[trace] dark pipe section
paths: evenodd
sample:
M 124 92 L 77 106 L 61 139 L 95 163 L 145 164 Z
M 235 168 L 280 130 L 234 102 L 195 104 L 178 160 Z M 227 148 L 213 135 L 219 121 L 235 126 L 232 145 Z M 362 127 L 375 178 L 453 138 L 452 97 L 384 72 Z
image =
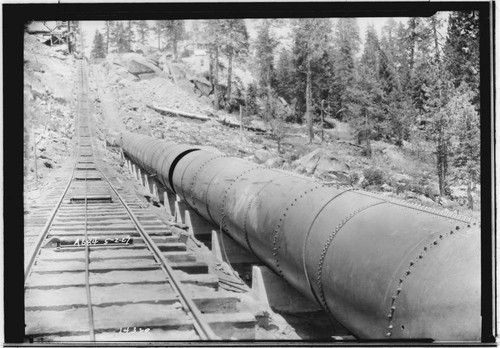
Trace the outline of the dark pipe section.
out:
M 202 216 L 212 221 L 307 297 L 316 302 L 359 339 L 430 339 L 438 341 L 479 341 L 481 332 L 480 295 L 480 224 L 472 219 L 441 210 L 432 209 L 387 198 L 383 196 L 351 188 L 328 186 L 288 172 L 270 169 L 249 162 L 184 145 L 180 145 L 129 133 L 123 133 L 121 143 L 124 152 L 137 163 L 157 174 L 159 179 Z
M 177 193 L 174 186 L 172 181 L 173 175 L 173 173 L 178 163 L 183 157 L 189 153 L 196 151 L 198 151 L 201 149 L 189 149 L 179 154 L 172 162 L 171 166 L 169 170 L 168 176 L 168 180 L 172 189 L 174 193 Z

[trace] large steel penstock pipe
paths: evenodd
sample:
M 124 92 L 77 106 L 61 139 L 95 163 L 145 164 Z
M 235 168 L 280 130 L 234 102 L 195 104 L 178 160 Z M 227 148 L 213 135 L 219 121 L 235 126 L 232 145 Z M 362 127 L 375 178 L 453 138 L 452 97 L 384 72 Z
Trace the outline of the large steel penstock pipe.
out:
M 180 145 L 129 133 L 123 133 L 120 141 L 125 154 L 151 173 L 201 215 L 216 224 L 306 296 L 318 303 L 357 337 L 370 339 L 415 338 L 428 338 L 441 341 L 468 340 L 480 340 L 481 325 L 480 306 L 480 229 L 478 224 L 468 218 L 391 200 L 368 192 L 324 185 L 294 174 L 266 168 L 243 160 L 214 153 L 190 146 Z

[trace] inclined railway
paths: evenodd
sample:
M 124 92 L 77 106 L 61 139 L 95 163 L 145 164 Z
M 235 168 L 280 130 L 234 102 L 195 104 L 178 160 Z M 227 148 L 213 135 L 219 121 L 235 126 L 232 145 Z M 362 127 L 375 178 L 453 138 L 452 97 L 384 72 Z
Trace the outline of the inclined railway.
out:
M 402 202 L 353 188 L 323 184 L 298 175 L 265 167 L 197 147 L 169 142 L 123 131 L 117 141 L 126 157 L 152 176 L 198 214 L 221 229 L 306 297 L 315 302 L 358 339 L 428 339 L 436 341 L 479 341 L 481 328 L 480 303 L 480 224 L 467 217 Z M 214 332 L 209 318 L 196 298 L 191 286 L 207 277 L 206 266 L 192 258 L 186 250 L 186 240 L 170 232 L 167 224 L 141 208 L 141 202 L 113 178 L 112 170 L 98 158 L 89 120 L 86 63 L 82 60 L 80 70 L 81 88 L 78 117 L 78 153 L 69 180 L 63 188 L 64 176 L 56 178 L 57 184 L 48 196 L 48 203 L 34 216 L 37 227 L 44 223 L 41 234 L 27 236 L 27 245 L 33 249 L 26 261 L 26 335 L 35 340 L 80 340 L 84 341 L 145 340 L 211 340 L 235 338 Z M 134 336 L 126 336 L 130 331 L 133 326 Z
M 210 326 L 217 316 L 217 305 L 209 305 L 206 293 L 217 287 L 217 280 L 207 273 L 207 264 L 200 262 L 186 249 L 186 239 L 170 230 L 168 225 L 156 216 L 142 209 L 143 204 L 133 193 L 129 192 L 114 178 L 112 169 L 99 159 L 96 143 L 91 131 L 86 62 L 81 59 L 79 69 L 80 88 L 78 102 L 78 148 L 74 165 L 68 168 L 69 178 L 62 175 L 57 178 L 45 205 L 36 207 L 26 235 L 26 248 L 31 249 L 25 259 L 25 334 L 30 341 L 67 341 L 210 340 L 230 338 L 215 333 Z

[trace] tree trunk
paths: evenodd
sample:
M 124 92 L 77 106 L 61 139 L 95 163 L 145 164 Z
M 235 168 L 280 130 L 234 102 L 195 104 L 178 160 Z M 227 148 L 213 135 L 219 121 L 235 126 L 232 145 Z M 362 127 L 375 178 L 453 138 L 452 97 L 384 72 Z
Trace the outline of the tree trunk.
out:
M 439 183 L 440 196 L 446 196 L 446 182 L 447 160 L 446 145 L 445 143 L 443 133 L 442 135 L 443 130 L 441 128 L 438 142 L 437 151 L 436 156 L 437 154 L 437 171 Z
M 243 106 L 239 105 L 239 109 L 240 123 L 240 131 L 241 137 L 243 140 L 243 122 L 242 107 Z
M 245 101 L 245 116 L 248 116 L 248 105 L 249 103 L 248 98 L 248 94 L 246 89 L 244 90 L 245 96 L 244 95 Z
M 213 64 L 214 58 L 213 50 L 211 48 L 209 51 L 209 81 L 213 89 L 213 68 L 214 62 Z
M 268 67 L 267 72 L 267 96 L 269 101 L 271 100 L 272 96 L 271 76 L 271 67 Z
M 177 37 L 175 33 L 174 34 L 172 40 L 173 51 L 174 61 L 176 62 L 178 58 L 177 45 Z
M 68 53 L 71 54 L 71 47 L 70 32 L 71 32 L 70 21 L 66 22 L 68 23 L 68 28 L 67 39 Z
M 473 205 L 472 188 L 472 177 L 470 177 L 468 182 L 467 185 L 467 191 L 468 205 L 468 209 L 473 210 Z
M 368 109 L 366 109 L 365 112 L 365 129 L 366 145 L 365 154 L 366 152 L 366 157 L 371 158 L 372 152 L 370 138 L 370 134 L 368 126 Z
M 29 157 L 29 153 L 30 145 L 29 147 L 30 141 L 30 137 L 29 130 L 26 124 L 26 120 L 25 118 L 24 129 L 24 174 L 25 180 L 26 180 L 29 173 L 29 160 L 28 162 Z M 27 115 L 26 111 L 25 110 L 25 115 Z
M 324 140 L 324 100 L 322 100 L 321 103 L 321 142 L 325 141 Z
M 311 107 L 311 89 L 312 81 L 311 77 L 312 73 L 311 68 L 311 63 L 309 58 L 307 58 L 306 65 L 307 63 L 306 82 L 306 117 L 308 124 L 309 143 L 311 144 L 312 143 L 314 138 L 313 127 Z
M 416 22 L 414 18 L 410 20 L 410 31 L 411 29 L 410 36 L 410 51 L 409 68 L 410 66 L 409 73 L 411 77 L 413 75 L 414 59 L 415 53 L 416 33 Z
M 129 20 L 128 23 L 128 51 L 131 51 L 132 37 L 132 31 L 131 22 L 133 21 Z
M 226 98 L 228 103 L 227 107 L 229 112 L 230 105 L 231 93 L 231 89 L 232 69 L 232 65 L 233 53 L 232 49 L 229 50 L 228 59 L 228 74 L 227 87 L 227 91 Z
M 437 31 L 437 20 L 435 16 L 435 15 L 431 17 L 431 19 L 433 34 L 435 50 L 436 63 L 439 63 L 440 57 L 439 51 L 439 47 Z
M 80 48 L 81 46 L 80 54 L 82 57 L 83 59 L 84 49 L 84 39 L 83 32 L 80 27 Z
M 111 23 L 109 22 L 107 22 L 106 27 L 106 55 L 109 54 L 109 40 L 110 38 L 109 31 Z
M 37 167 L 37 161 L 36 140 L 35 132 L 33 132 L 33 140 L 34 158 L 34 165 L 35 181 L 38 182 Z
M 215 47 L 215 54 L 214 81 L 214 94 L 215 102 L 214 104 L 215 110 L 219 110 L 220 106 L 219 105 L 218 84 L 218 74 L 219 56 L 218 47 Z

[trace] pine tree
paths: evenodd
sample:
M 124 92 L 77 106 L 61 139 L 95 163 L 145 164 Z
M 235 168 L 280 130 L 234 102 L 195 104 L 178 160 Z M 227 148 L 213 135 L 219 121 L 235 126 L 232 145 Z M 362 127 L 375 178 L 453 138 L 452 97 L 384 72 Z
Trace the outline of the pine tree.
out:
M 422 100 L 422 110 L 426 118 L 426 131 L 430 139 L 435 143 L 436 149 L 435 153 L 436 157 L 437 173 L 439 185 L 440 195 L 445 196 L 449 194 L 448 182 L 449 166 L 449 158 L 451 154 L 451 141 L 452 131 L 451 133 L 452 117 L 453 117 L 445 107 L 448 101 L 452 87 L 450 81 L 447 79 L 439 65 L 429 65 L 423 70 L 425 74 L 418 74 L 425 77 L 420 88 Z
M 453 171 L 455 175 L 455 179 L 465 181 L 467 184 L 468 208 L 472 210 L 474 203 L 473 204 L 472 189 L 480 180 L 480 124 L 479 113 L 476 111 L 472 102 L 474 95 L 465 82 L 457 88 L 454 94 L 450 99 L 445 108 L 448 113 L 454 116 L 454 121 L 453 130 L 454 136 Z
M 93 47 L 91 53 L 91 57 L 94 58 L 104 58 L 106 57 L 106 53 L 104 43 L 104 39 L 102 34 L 97 30 L 96 30 L 93 43 Z
M 225 29 L 224 32 L 224 51 L 228 59 L 228 74 L 226 99 L 228 102 L 228 109 L 230 106 L 230 102 L 232 90 L 232 77 L 233 57 L 239 59 L 248 53 L 248 34 L 244 19 L 227 19 L 221 23 Z
M 127 38 L 127 51 L 132 51 L 132 47 L 134 42 L 135 42 L 135 35 L 133 29 L 133 22 L 135 21 L 129 20 L 128 23 L 127 30 L 126 28 Z
M 301 69 L 305 72 L 306 78 L 305 98 L 306 100 L 306 112 L 305 116 L 308 123 L 308 129 L 309 141 L 311 144 L 314 138 L 313 127 L 312 92 L 312 64 L 320 59 L 326 51 L 329 35 L 331 31 L 331 24 L 328 19 L 316 18 L 308 19 L 301 18 L 295 20 L 293 29 L 295 41 L 296 52 L 302 56 L 302 62 Z
M 80 42 L 81 36 L 81 31 L 80 22 L 78 21 L 69 21 L 68 24 L 69 29 L 68 34 L 68 52 L 71 53 L 76 52 L 81 50 L 83 43 L 84 42 Z M 78 48 L 78 44 L 80 44 L 80 49 Z
M 357 86 L 358 92 L 355 103 L 350 103 L 352 110 L 358 112 L 353 112 L 350 120 L 357 132 L 358 136 L 358 144 L 365 143 L 364 153 L 367 157 L 371 157 L 371 145 L 370 140 L 373 135 L 380 137 L 386 130 L 384 103 L 385 95 L 379 74 L 381 65 L 380 60 L 380 45 L 378 37 L 373 25 L 369 25 L 367 29 L 363 52 L 360 61 L 358 72 Z
M 163 20 L 156 20 L 153 29 L 156 35 L 158 43 L 158 50 L 161 51 L 162 49 L 161 40 L 164 34 L 167 30 L 167 22 Z
M 253 83 L 249 84 L 249 85 L 245 94 L 245 114 L 248 115 L 253 115 L 258 113 L 257 101 L 257 86 Z
M 255 57 L 257 68 L 258 81 L 260 89 L 265 91 L 268 100 L 271 100 L 272 94 L 272 84 L 274 72 L 274 50 L 278 43 L 271 33 L 271 26 L 272 22 L 268 19 L 263 19 L 257 30 L 257 36 L 255 44 Z
M 139 21 L 135 21 L 135 24 L 137 32 L 139 37 L 139 41 L 142 45 L 146 45 L 149 36 L 150 30 L 150 28 L 146 20 L 140 20 Z
M 173 52 L 174 61 L 177 61 L 178 57 L 177 47 L 179 41 L 183 39 L 185 35 L 185 22 L 182 20 L 167 20 L 164 24 L 165 33 L 168 39 L 171 43 L 172 48 Z
M 111 33 L 113 30 L 114 22 L 112 21 L 107 21 L 105 22 L 106 36 L 106 54 L 109 54 L 110 50 L 111 38 Z
M 214 106 L 216 110 L 220 110 L 220 105 L 221 89 L 219 85 L 219 67 L 220 69 L 219 55 L 224 44 L 224 33 L 221 31 L 224 27 L 223 20 L 218 19 L 214 20 L 206 20 L 203 24 L 205 29 L 203 33 L 203 38 L 207 45 L 209 50 L 210 60 L 210 80 L 212 84 L 214 93 Z
M 333 48 L 330 49 L 333 62 L 334 70 L 331 85 L 331 103 L 334 116 L 340 119 L 348 118 L 353 116 L 351 106 L 356 104 L 355 92 L 355 57 L 359 49 L 360 42 L 359 33 L 359 29 L 355 18 L 340 18 L 335 25 Z
M 295 71 L 291 54 L 287 49 L 283 48 L 280 53 L 278 59 L 276 66 L 276 90 L 279 96 L 283 97 L 288 103 L 292 103 L 294 97 L 295 87 Z
M 447 38 L 445 46 L 446 64 L 446 69 L 450 74 L 455 86 L 458 87 L 462 81 L 466 82 L 474 94 L 473 103 L 479 109 L 479 18 L 477 12 L 461 11 L 456 11 L 451 13 L 448 21 Z
M 117 21 L 119 22 L 115 22 L 110 33 L 110 41 L 112 45 L 116 47 L 117 52 L 122 53 L 127 52 L 130 50 L 128 37 L 129 38 L 128 30 L 127 29 L 122 21 Z

